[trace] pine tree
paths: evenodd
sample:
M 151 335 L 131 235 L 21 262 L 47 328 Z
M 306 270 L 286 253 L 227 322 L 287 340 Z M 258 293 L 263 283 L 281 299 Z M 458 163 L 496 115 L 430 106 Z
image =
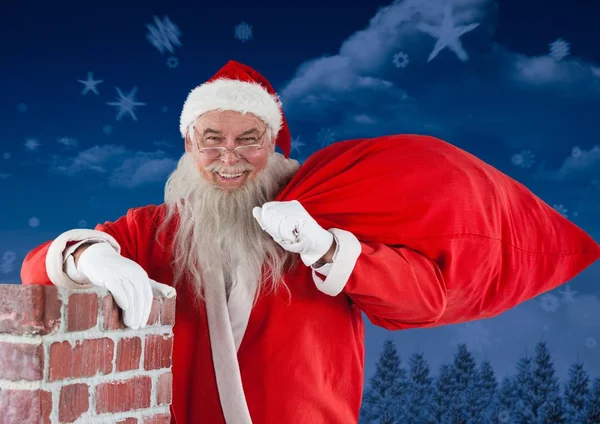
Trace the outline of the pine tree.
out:
M 586 405 L 589 394 L 589 376 L 581 362 L 578 362 L 571 365 L 569 369 L 569 379 L 565 387 L 564 394 L 566 418 L 567 418 L 568 422 L 577 423 L 582 423 L 585 421 L 586 409 Z
M 386 340 L 383 345 L 383 349 L 376 367 L 376 371 L 374 375 L 370 380 L 370 386 L 365 393 L 361 410 L 361 423 L 370 424 L 398 424 L 404 422 L 405 414 L 403 410 L 406 404 L 405 399 L 407 384 L 406 371 L 402 368 L 400 359 L 395 346 L 391 340 Z
M 474 423 L 479 421 L 482 410 L 480 395 L 478 388 L 480 385 L 480 377 L 477 369 L 475 360 L 467 348 L 465 344 L 459 344 L 452 366 L 452 376 L 455 387 L 455 391 L 452 404 L 450 410 L 450 418 L 453 423 Z
M 593 382 L 589 397 L 586 404 L 586 416 L 584 424 L 600 424 L 600 378 L 595 378 Z
M 550 400 L 544 405 L 543 414 L 542 418 L 537 421 L 541 424 L 566 424 L 567 420 L 565 416 L 565 411 L 562 398 L 558 396 Z M 573 421 L 574 424 L 578 421 Z
M 474 422 L 481 423 L 489 423 L 491 420 L 493 412 L 495 408 L 497 387 L 498 385 L 495 374 L 490 362 L 486 360 L 481 363 L 479 370 L 480 380 L 480 384 L 477 388 L 479 393 L 478 398 L 480 402 L 480 410 L 479 414 L 482 418 Z
M 516 393 L 513 417 L 515 423 L 522 424 L 530 424 L 535 422 L 535 417 L 533 413 L 533 363 L 532 358 L 525 356 L 520 359 L 517 364 L 517 373 L 514 380 Z
M 452 368 L 449 364 L 444 364 L 440 367 L 438 376 L 435 383 L 434 400 L 434 414 L 436 423 L 440 424 L 448 422 L 449 412 L 454 398 L 455 386 L 452 376 Z
M 537 422 L 541 424 L 562 422 L 560 417 L 564 417 L 564 412 L 560 392 L 560 387 L 558 379 L 555 375 L 555 369 L 551 359 L 550 353 L 545 342 L 541 342 L 536 345 L 533 375 L 533 412 Z
M 499 392 L 494 402 L 493 409 L 490 419 L 491 424 L 506 424 L 516 422 L 515 411 L 517 400 L 518 392 L 515 378 L 506 376 L 503 380 L 500 386 Z
M 433 380 L 430 376 L 430 369 L 422 353 L 414 353 L 409 360 L 409 377 L 407 402 L 407 409 L 406 424 L 435 424 L 436 420 L 434 415 L 433 392 Z

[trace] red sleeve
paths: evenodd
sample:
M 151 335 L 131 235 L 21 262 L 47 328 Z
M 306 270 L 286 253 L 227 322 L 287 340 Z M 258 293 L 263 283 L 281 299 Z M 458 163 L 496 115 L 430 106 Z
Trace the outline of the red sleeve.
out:
M 434 261 L 413 250 L 403 247 L 392 247 L 379 243 L 361 243 L 362 251 L 343 290 L 366 315 L 373 324 L 389 330 L 398 330 L 425 326 L 435 323 L 442 315 L 447 305 L 446 286 L 441 271 Z
M 82 229 L 71 230 L 62 234 L 54 240 L 48 241 L 38 246 L 28 253 L 22 264 L 20 276 L 22 284 L 35 284 L 50 285 L 54 284 L 63 286 L 67 284 L 52 280 L 48 272 L 47 263 L 52 265 L 56 276 L 56 269 L 62 270 L 62 253 L 66 247 L 83 240 L 91 238 L 104 239 L 115 241 L 120 249 L 120 255 L 136 261 L 137 247 L 136 239 L 137 235 L 136 224 L 134 219 L 135 209 L 130 209 L 125 216 L 121 217 L 114 222 L 106 222 L 102 224 L 98 224 L 94 230 Z M 68 279 L 65 274 L 61 280 Z
M 52 283 L 48 277 L 45 264 L 45 260 L 48 249 L 52 241 L 48 241 L 35 248 L 27 254 L 22 264 L 20 275 L 22 284 L 31 284 L 52 285 Z

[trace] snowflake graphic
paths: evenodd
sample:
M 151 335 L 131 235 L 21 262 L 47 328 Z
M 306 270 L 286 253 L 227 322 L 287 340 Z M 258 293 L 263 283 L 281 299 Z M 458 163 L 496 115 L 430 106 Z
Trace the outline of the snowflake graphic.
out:
M 594 349 L 599 345 L 594 337 L 588 337 L 585 342 L 587 348 L 588 347 L 590 349 Z
M 558 297 L 556 295 L 550 294 L 545 294 L 547 295 L 543 295 L 540 299 L 540 304 L 542 308 L 545 312 L 551 313 L 555 312 L 559 309 L 560 305 L 560 301 Z
M 300 155 L 300 147 L 304 146 L 306 144 L 301 141 L 299 136 L 294 138 L 291 141 L 291 151 L 297 151 Z
M 458 330 L 459 336 L 458 342 L 466 344 L 472 349 L 480 353 L 484 353 L 484 346 L 488 346 L 490 345 L 488 329 L 480 322 L 471 322 L 465 324 Z
M 166 50 L 173 54 L 175 47 L 182 45 L 179 39 L 181 33 L 177 26 L 166 16 L 161 21 L 158 17 L 154 16 L 154 24 L 147 24 L 146 26 L 148 29 L 147 38 L 153 46 L 157 48 L 162 55 Z
M 500 423 L 505 424 L 509 422 L 510 420 L 510 412 L 506 411 L 507 410 L 502 410 L 498 415 L 498 419 Z
M 568 218 L 568 209 L 562 204 L 552 204 L 553 208 L 563 216 L 566 218 Z
M 58 138 L 57 141 L 58 143 L 62 144 L 68 148 L 72 148 L 77 147 L 78 143 L 76 139 L 69 137 L 60 137 L 62 138 Z
M 28 151 L 36 151 L 39 146 L 41 145 L 36 138 L 27 138 L 25 142 L 25 146 Z
M 16 254 L 12 251 L 5 251 L 2 256 L 2 260 L 0 262 L 0 273 L 7 274 L 11 273 L 13 271 L 16 260 Z
M 135 114 L 135 107 L 140 106 L 146 105 L 146 103 L 138 102 L 134 99 L 137 92 L 137 87 L 133 87 L 131 91 L 125 97 L 119 88 L 116 88 L 117 92 L 119 96 L 115 102 L 108 102 L 107 105 L 114 106 L 118 109 L 118 113 L 116 119 L 118 121 L 127 113 L 137 122 L 137 118 Z
M 443 15 L 442 22 L 437 26 L 424 23 L 418 23 L 416 27 L 419 30 L 430 35 L 436 39 L 434 47 L 428 58 L 428 62 L 432 60 L 446 47 L 456 54 L 459 59 L 465 63 L 468 59 L 468 55 L 464 49 L 460 41 L 460 37 L 466 33 L 475 29 L 481 24 L 475 23 L 463 26 L 457 26 L 454 21 L 451 1 L 446 3 L 443 10 Z
M 102 80 L 94 80 L 93 77 L 93 73 L 88 71 L 87 75 L 87 79 L 85 80 L 76 80 L 79 82 L 83 84 L 84 86 L 83 91 L 82 89 L 81 95 L 84 95 L 91 91 L 98 95 L 99 93 L 97 90 L 96 86 L 104 81 Z
M 8 152 L 4 152 L 2 157 L 4 158 L 2 159 L 9 160 L 11 158 L 11 154 Z
M 31 228 L 35 228 L 39 226 L 40 222 L 39 218 L 35 217 L 31 217 L 28 221 L 28 224 Z
M 561 296 L 564 303 L 569 303 L 574 304 L 576 303 L 575 298 L 576 293 L 577 295 L 577 291 L 573 291 L 570 286 L 571 285 L 566 285 L 564 290 L 560 291 Z
M 83 228 L 87 227 L 87 222 L 85 220 L 81 220 L 78 222 L 78 226 L 81 228 Z
M 572 148 L 572 151 L 571 156 L 574 158 L 580 158 L 583 154 L 583 152 L 581 148 L 577 146 L 576 146 Z
M 393 57 L 393 64 L 394 64 L 396 68 L 406 68 L 409 62 L 408 56 L 406 53 L 402 52 L 397 52 Z
M 511 163 L 516 166 L 524 168 L 528 168 L 532 167 L 535 162 L 535 155 L 529 150 L 522 150 L 520 153 L 516 154 L 511 157 Z
M 331 128 L 323 128 L 316 134 L 317 141 L 321 147 L 325 147 L 333 143 L 335 139 L 335 134 Z
M 102 129 L 103 133 L 107 135 L 108 135 L 112 134 L 113 130 L 113 129 L 112 125 L 108 124 L 107 124 L 102 127 Z
M 161 109 L 163 113 L 167 113 L 169 109 L 168 110 L 168 106 L 163 106 Z
M 563 59 L 570 54 L 570 44 L 561 38 L 560 38 L 549 44 L 550 52 L 549 54 L 554 60 L 559 61 Z
M 238 40 L 244 43 L 252 39 L 253 35 L 253 33 L 252 26 L 245 22 L 240 22 L 242 23 L 237 24 L 234 29 L 234 37 Z
M 19 103 L 17 106 L 17 111 L 21 113 L 25 113 L 28 109 L 27 105 L 24 103 Z
M 179 62 L 177 58 L 173 56 L 172 56 L 168 58 L 167 59 L 166 63 L 168 68 L 174 69 L 174 68 L 178 67 Z

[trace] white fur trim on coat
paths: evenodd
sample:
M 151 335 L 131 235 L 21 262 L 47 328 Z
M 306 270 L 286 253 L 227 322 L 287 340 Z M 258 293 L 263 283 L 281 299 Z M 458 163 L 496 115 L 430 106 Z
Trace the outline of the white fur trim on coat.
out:
M 271 94 L 259 84 L 224 78 L 212 81 L 201 85 L 192 90 L 185 101 L 180 118 L 180 130 L 182 137 L 185 137 L 189 128 L 197 119 L 201 115 L 209 111 L 218 110 L 230 110 L 245 113 L 252 113 L 264 121 L 270 128 L 273 139 L 275 139 L 282 125 L 282 118 L 281 103 L 278 97 Z
M 324 281 L 317 275 L 316 270 L 312 270 L 313 279 L 318 289 L 325 294 L 332 296 L 337 296 L 344 288 L 354 269 L 356 263 L 362 251 L 362 247 L 358 239 L 350 232 L 338 229 L 328 229 L 335 237 L 338 243 L 338 252 L 335 260 L 332 264 Z
M 86 284 L 81 284 L 74 281 L 63 271 L 63 253 L 69 241 L 102 240 L 108 242 L 120 254 L 120 246 L 116 240 L 110 235 L 101 231 L 86 229 L 73 229 L 60 234 L 50 245 L 48 249 L 45 261 L 47 275 L 52 283 L 57 286 L 68 288 L 80 288 L 92 287 L 92 285 Z

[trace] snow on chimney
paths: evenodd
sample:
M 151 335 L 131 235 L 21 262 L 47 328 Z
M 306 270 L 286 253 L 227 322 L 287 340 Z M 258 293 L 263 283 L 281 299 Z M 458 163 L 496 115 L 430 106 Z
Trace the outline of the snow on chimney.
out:
M 172 376 L 171 371 L 173 339 L 172 327 L 175 319 L 175 298 L 154 298 L 149 327 L 135 331 L 123 326 L 121 313 L 110 294 L 104 289 L 69 290 L 53 286 L 0 284 L 0 420 L 3 424 L 20 423 L 72 423 L 170 424 L 170 412 Z

